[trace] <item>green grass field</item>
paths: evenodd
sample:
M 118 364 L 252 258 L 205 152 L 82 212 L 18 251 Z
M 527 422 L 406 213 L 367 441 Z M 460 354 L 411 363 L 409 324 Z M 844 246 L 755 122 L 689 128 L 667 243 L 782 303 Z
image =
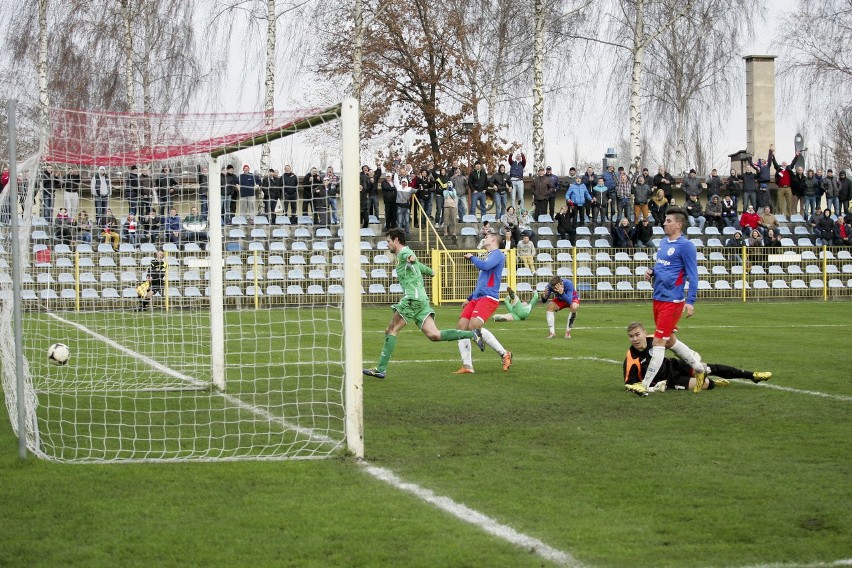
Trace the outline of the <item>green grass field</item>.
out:
M 650 303 L 581 306 L 573 340 L 549 340 L 540 307 L 524 322 L 488 325 L 516 358 L 510 372 L 502 373 L 496 354 L 475 352 L 476 375 L 453 376 L 460 363 L 455 344 L 429 343 L 415 328 L 403 331 L 386 380 L 365 378 L 366 461 L 426 490 L 453 500 L 562 552 L 578 566 L 819 566 L 852 559 L 852 389 L 849 374 L 852 303 L 698 303 L 695 318 L 682 322 L 680 337 L 707 360 L 775 373 L 769 385 L 738 384 L 698 394 L 671 391 L 640 398 L 623 391 L 620 365 L 627 347 L 625 324 L 636 318 L 650 323 Z M 20 461 L 8 419 L 0 421 L 0 500 L 0 566 L 550 566 L 551 562 L 375 478 L 353 459 L 265 462 L 99 465 L 65 465 L 34 460 Z M 364 364 L 375 363 L 390 311 L 385 307 L 364 310 Z M 458 307 L 438 309 L 438 327 L 453 327 Z M 559 314 L 556 329 L 565 328 L 565 314 Z

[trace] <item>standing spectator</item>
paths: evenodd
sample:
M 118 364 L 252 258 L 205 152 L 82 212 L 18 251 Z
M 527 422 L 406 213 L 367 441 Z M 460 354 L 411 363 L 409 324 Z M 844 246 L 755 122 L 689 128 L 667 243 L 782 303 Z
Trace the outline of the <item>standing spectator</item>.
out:
M 250 171 L 250 165 L 244 164 L 238 179 L 239 189 L 238 211 L 240 215 L 244 216 L 248 220 L 252 220 L 257 213 L 256 192 L 256 187 L 260 185 L 260 178 Z
M 662 189 L 668 202 L 673 197 L 673 189 L 675 182 L 675 180 L 673 176 L 667 172 L 664 166 L 660 166 L 658 170 L 658 174 L 653 177 L 653 186 L 657 189 Z
M 592 222 L 595 224 L 602 224 L 609 221 L 607 215 L 609 195 L 603 176 L 597 179 L 597 184 L 593 187 L 592 196 Z
M 312 198 L 312 205 L 314 213 L 314 224 L 320 227 L 327 227 L 329 224 L 329 189 L 331 181 L 327 178 L 323 178 L 320 185 L 314 186 Z
M 505 166 L 502 163 L 498 168 L 498 170 L 491 178 L 490 182 L 493 189 L 493 199 L 495 206 L 495 215 L 497 219 L 501 218 L 505 212 L 508 202 L 509 192 L 512 187 L 510 180 L 510 176 L 506 172 Z
M 421 168 L 419 174 L 411 184 L 414 188 L 416 197 L 420 204 L 419 213 L 417 217 L 417 226 L 422 227 L 427 226 L 426 218 L 432 218 L 432 210 L 436 185 L 433 177 L 426 168 Z
M 239 193 L 239 179 L 234 172 L 234 165 L 229 165 L 222 170 L 220 182 L 221 184 L 221 206 L 222 224 L 226 225 L 231 223 L 233 216 L 233 205 L 232 201 L 235 194 Z
M 817 184 L 815 192 L 817 206 L 821 206 L 823 194 L 824 195 L 823 184 L 824 177 L 822 168 L 817 168 L 815 172 L 815 177 Z
M 706 179 L 705 181 L 707 188 L 708 202 L 711 200 L 713 195 L 720 195 L 722 188 L 722 180 L 718 173 L 716 169 L 714 168 Z
M 741 214 L 739 222 L 740 227 L 750 235 L 751 230 L 758 229 L 760 222 L 760 218 L 753 206 L 749 205 L 746 211 Z
M 134 213 L 128 213 L 123 223 L 122 227 L 123 237 L 125 241 L 133 245 L 138 244 L 138 228 L 136 219 Z
M 335 174 L 332 166 L 328 166 L 324 177 L 323 182 L 327 181 L 328 205 L 331 211 L 331 224 L 339 224 L 338 211 L 338 198 L 340 194 L 340 187 L 341 179 Z
M 731 169 L 730 174 L 726 182 L 725 190 L 733 203 L 734 210 L 736 212 L 743 188 L 742 181 L 743 180 L 742 176 L 733 169 Z
M 393 182 L 393 173 L 389 170 L 384 176 L 381 185 L 384 207 L 385 226 L 383 231 L 387 232 L 389 229 L 397 227 L 397 216 L 396 193 L 396 189 Z
M 817 191 L 819 187 L 819 181 L 815 178 L 815 173 L 813 169 L 809 169 L 803 183 L 804 208 L 803 213 L 806 219 L 809 216 L 813 216 L 819 207 L 819 203 L 817 200 Z
M 468 190 L 467 186 L 468 182 L 468 178 L 462 172 L 460 168 L 457 167 L 453 169 L 453 174 L 450 180 L 453 184 L 455 190 L 458 196 L 458 221 L 462 222 L 465 214 L 467 213 L 469 204 L 467 200 L 468 196 Z
M 369 207 L 368 214 L 378 218 L 380 214 L 378 203 L 378 195 L 379 185 L 382 179 L 382 164 L 381 160 L 377 159 L 375 165 L 375 170 L 372 171 L 372 184 L 369 199 Z
M 719 198 L 719 195 L 713 195 L 710 199 L 705 210 L 705 217 L 709 225 L 717 228 L 721 232 L 724 227 L 724 222 L 722 216 L 722 203 Z
M 535 272 L 534 260 L 536 253 L 535 245 L 530 240 L 529 235 L 524 235 L 520 242 L 517 243 L 517 253 L 520 263 L 532 272 Z
M 568 308 L 571 313 L 566 326 L 565 339 L 571 339 L 571 331 L 574 325 L 580 301 L 579 294 L 570 279 L 563 279 L 558 276 L 553 276 L 549 282 L 541 298 L 542 302 L 547 304 L 546 318 L 549 334 L 547 339 L 552 339 L 556 337 L 555 330 L 555 314 L 563 309 Z
M 172 173 L 170 167 L 164 166 L 161 170 L 161 175 L 156 179 L 158 191 L 159 210 L 160 214 L 164 216 L 171 210 L 173 197 L 177 194 L 179 183 Z
M 468 186 L 472 196 L 471 207 L 471 214 L 478 207 L 480 211 L 480 220 L 486 213 L 487 209 L 486 194 L 487 196 L 488 178 L 481 162 L 477 161 L 468 178 Z
M 154 188 L 154 183 L 150 174 L 150 170 L 147 166 L 143 166 L 140 171 L 139 176 L 139 195 L 138 202 L 139 214 L 138 219 L 146 212 L 152 208 L 156 208 L 157 201 Z
M 303 216 L 307 216 L 309 211 L 314 212 L 312 208 L 313 204 L 313 195 L 315 186 L 322 184 L 322 180 L 316 167 L 312 167 L 310 171 L 303 176 L 302 185 L 302 202 L 301 211 Z M 313 218 L 316 218 L 315 213 Z
M 551 181 L 549 194 L 547 198 L 548 211 L 546 212 L 551 218 L 552 219 L 555 214 L 555 205 L 556 195 L 560 187 L 560 180 L 558 176 L 552 172 L 552 169 L 549 165 L 546 169 L 546 175 L 549 176 Z M 538 222 L 538 217 L 534 220 Z
M 634 241 L 636 248 L 654 248 L 653 237 L 653 231 L 648 218 L 640 216 L 635 226 Z
M 703 232 L 706 221 L 706 218 L 703 213 L 703 209 L 698 199 L 698 195 L 688 195 L 685 207 L 688 216 L 688 220 L 691 227 L 698 226 L 699 230 Z
M 138 166 L 134 164 L 131 166 L 126 178 L 124 190 L 125 198 L 128 203 L 128 209 L 130 214 L 136 215 L 139 207 L 139 194 L 140 188 Z
M 181 219 L 175 208 L 171 208 L 168 217 L 167 216 L 164 223 L 165 229 L 165 234 L 169 241 L 175 244 L 180 244 L 181 240 L 181 232 L 182 226 Z
M 775 178 L 778 189 L 776 199 L 776 210 L 789 218 L 795 211 L 795 206 L 794 199 L 791 187 L 792 177 L 795 166 L 802 154 L 797 150 L 794 158 L 790 164 L 783 160 L 780 166 L 775 159 L 774 152 L 771 157 L 773 165 L 776 171 Z
M 263 211 L 270 223 L 277 224 L 277 215 L 276 211 L 278 207 L 278 201 L 282 198 L 283 186 L 283 179 L 278 174 L 277 170 L 270 168 L 266 176 L 262 179 L 261 183 L 264 193 L 264 204 Z
M 590 195 L 594 195 L 592 192 L 595 185 L 597 185 L 597 176 L 590 165 L 586 170 L 582 177 L 582 181 L 588 190 Z M 589 199 L 584 205 L 585 215 L 586 219 L 591 220 L 592 216 L 593 199 Z
M 435 183 L 435 193 L 434 197 L 435 201 L 435 221 L 437 227 L 441 227 L 446 221 L 444 215 L 444 193 L 450 180 L 446 168 L 441 167 L 433 176 Z
M 140 224 L 142 232 L 141 237 L 145 242 L 156 243 L 160 241 L 161 223 L 160 218 L 157 214 L 156 209 L 152 207 L 149 209 L 147 214 L 142 217 L 139 224 Z
M 289 220 L 291 224 L 296 224 L 298 212 L 297 210 L 298 192 L 299 181 L 297 175 L 292 171 L 292 167 L 289 164 L 284 166 L 284 171 L 281 177 L 282 189 L 282 215 L 287 216 L 289 211 Z M 278 222 L 277 215 L 274 223 Z
M 574 227 L 578 223 L 585 223 L 589 220 L 585 215 L 587 210 L 585 205 L 592 202 L 592 196 L 585 184 L 582 183 L 580 177 L 575 175 L 566 193 L 566 202 L 568 213 L 572 220 Z
M 398 173 L 394 173 L 393 178 L 393 182 L 396 192 L 397 226 L 404 231 L 407 238 L 410 234 L 410 223 L 411 197 L 414 191 L 408 184 L 408 179 L 401 177 Z
M 700 181 L 697 177 L 697 173 L 695 169 L 691 169 L 682 184 L 682 188 L 687 199 L 691 196 L 700 197 L 700 194 L 703 188 Z
M 826 173 L 826 177 L 823 178 L 822 187 L 826 200 L 826 205 L 825 209 L 832 211 L 834 215 L 840 216 L 840 183 L 838 179 L 833 176 L 833 169 L 829 168 Z
M 41 214 L 43 218 L 49 222 L 53 217 L 54 201 L 55 193 L 62 185 L 59 175 L 54 172 L 53 166 L 48 164 L 44 168 L 41 178 L 42 194 L 42 201 Z
M 113 249 L 117 252 L 119 248 L 121 235 L 117 220 L 110 208 L 107 208 L 99 224 L 101 231 L 101 238 L 107 243 L 112 244 Z
M 457 225 L 459 197 L 455 190 L 453 182 L 448 180 L 443 191 L 443 221 L 444 236 L 457 235 Z
M 847 172 L 843 169 L 839 174 L 839 182 L 840 186 L 839 195 L 840 208 L 841 210 L 837 216 L 850 214 L 849 203 L 852 198 L 852 181 L 847 176 Z
M 534 207 L 534 218 L 536 219 L 547 212 L 547 208 L 550 194 L 552 181 L 550 176 L 545 175 L 545 169 L 540 167 L 538 171 L 538 175 L 533 179 L 532 188 Z
M 627 218 L 629 222 L 631 219 L 631 186 L 627 174 L 621 171 L 616 186 L 616 197 L 617 201 L 616 220 Z
M 628 218 L 625 215 L 611 230 L 614 248 L 622 248 L 629 249 L 634 247 L 635 231 Z
M 576 241 L 576 226 L 575 211 L 580 210 L 575 206 L 573 211 L 569 209 L 569 205 L 563 205 L 557 213 L 555 219 L 557 226 L 557 233 L 560 239 L 566 239 L 573 243 Z M 583 191 L 587 191 L 583 185 L 579 184 L 583 189 Z
M 756 209 L 760 209 L 770 204 L 770 196 L 768 186 L 770 179 L 770 167 L 774 160 L 774 147 L 770 146 L 767 160 L 759 159 L 756 164 L 752 164 L 756 172 L 757 190 L 757 200 Z
M 607 194 L 606 207 L 599 199 L 599 205 L 604 207 L 604 211 L 608 214 L 608 219 L 615 220 L 616 199 L 617 199 L 616 187 L 618 178 L 613 165 L 609 165 L 602 173 L 600 177 L 604 180 L 604 184 L 607 188 Z
M 109 203 L 109 199 L 111 191 L 111 181 L 107 175 L 105 166 L 99 166 L 97 175 L 92 178 L 91 183 L 91 191 L 95 204 L 95 218 L 99 226 L 102 226 L 102 219 L 106 213 Z
M 796 166 L 795 172 L 791 174 L 791 189 L 794 199 L 795 205 L 793 213 L 805 215 L 805 183 L 806 177 L 802 166 Z
M 512 188 L 511 197 L 511 204 L 515 207 L 524 208 L 524 184 L 523 179 L 526 162 L 525 155 L 521 150 L 513 156 L 507 156 L 507 160 L 510 164 L 509 175 Z
M 656 226 L 662 226 L 668 207 L 668 199 L 665 197 L 664 188 L 658 188 L 655 193 L 649 205 L 650 212 L 653 216 L 654 222 Z
M 81 185 L 81 177 L 78 168 L 72 166 L 64 177 L 63 184 L 65 205 L 69 215 L 74 220 L 77 216 L 79 205 Z
M 209 170 L 207 166 L 201 168 L 201 171 L 198 176 L 199 194 L 199 198 L 201 210 L 201 214 L 206 218 L 209 212 Z
M 650 218 L 649 202 L 651 197 L 651 187 L 646 183 L 647 178 L 640 174 L 636 179 L 633 189 L 634 199 L 634 219 L 638 220 L 641 216 L 646 219 Z
M 757 178 L 755 172 L 751 169 L 749 165 L 746 165 L 742 175 L 743 197 L 742 208 L 745 212 L 750 206 L 754 208 L 757 206 Z

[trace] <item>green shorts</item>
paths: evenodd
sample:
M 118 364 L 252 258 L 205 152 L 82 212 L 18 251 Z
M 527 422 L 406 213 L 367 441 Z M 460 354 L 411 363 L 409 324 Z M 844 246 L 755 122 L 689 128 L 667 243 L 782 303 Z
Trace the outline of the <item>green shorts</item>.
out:
M 409 324 L 413 320 L 420 329 L 428 316 L 434 316 L 434 312 L 429 303 L 428 299 L 421 299 L 407 298 L 403 297 L 400 302 L 390 307 L 395 311 Z

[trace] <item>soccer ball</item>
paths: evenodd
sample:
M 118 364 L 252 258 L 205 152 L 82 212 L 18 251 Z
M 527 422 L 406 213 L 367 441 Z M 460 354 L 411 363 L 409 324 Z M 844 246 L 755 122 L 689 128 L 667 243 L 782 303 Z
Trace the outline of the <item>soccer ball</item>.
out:
M 49 347 L 47 355 L 48 360 L 51 364 L 59 366 L 66 365 L 70 357 L 70 352 L 68 346 L 62 343 L 54 343 Z

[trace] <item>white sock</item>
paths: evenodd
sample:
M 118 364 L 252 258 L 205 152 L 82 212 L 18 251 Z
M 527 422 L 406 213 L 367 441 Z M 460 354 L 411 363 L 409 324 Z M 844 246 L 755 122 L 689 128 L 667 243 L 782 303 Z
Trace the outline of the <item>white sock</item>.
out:
M 652 354 L 643 382 L 644 387 L 649 388 L 658 371 L 662 365 L 665 353 L 665 346 L 653 346 L 651 350 Z
M 670 349 L 674 352 L 676 356 L 685 362 L 697 372 L 703 371 L 703 366 L 699 355 L 690 349 L 687 345 L 677 339 L 674 344 Z
M 482 328 L 481 331 L 484 342 L 502 356 L 505 352 L 505 350 L 500 343 L 492 333 L 486 329 Z
M 549 311 L 546 314 L 546 319 L 548 326 L 549 332 L 554 335 L 555 331 L 555 312 Z
M 470 339 L 462 339 L 457 342 L 463 365 L 466 367 L 472 368 L 472 362 L 471 343 Z

